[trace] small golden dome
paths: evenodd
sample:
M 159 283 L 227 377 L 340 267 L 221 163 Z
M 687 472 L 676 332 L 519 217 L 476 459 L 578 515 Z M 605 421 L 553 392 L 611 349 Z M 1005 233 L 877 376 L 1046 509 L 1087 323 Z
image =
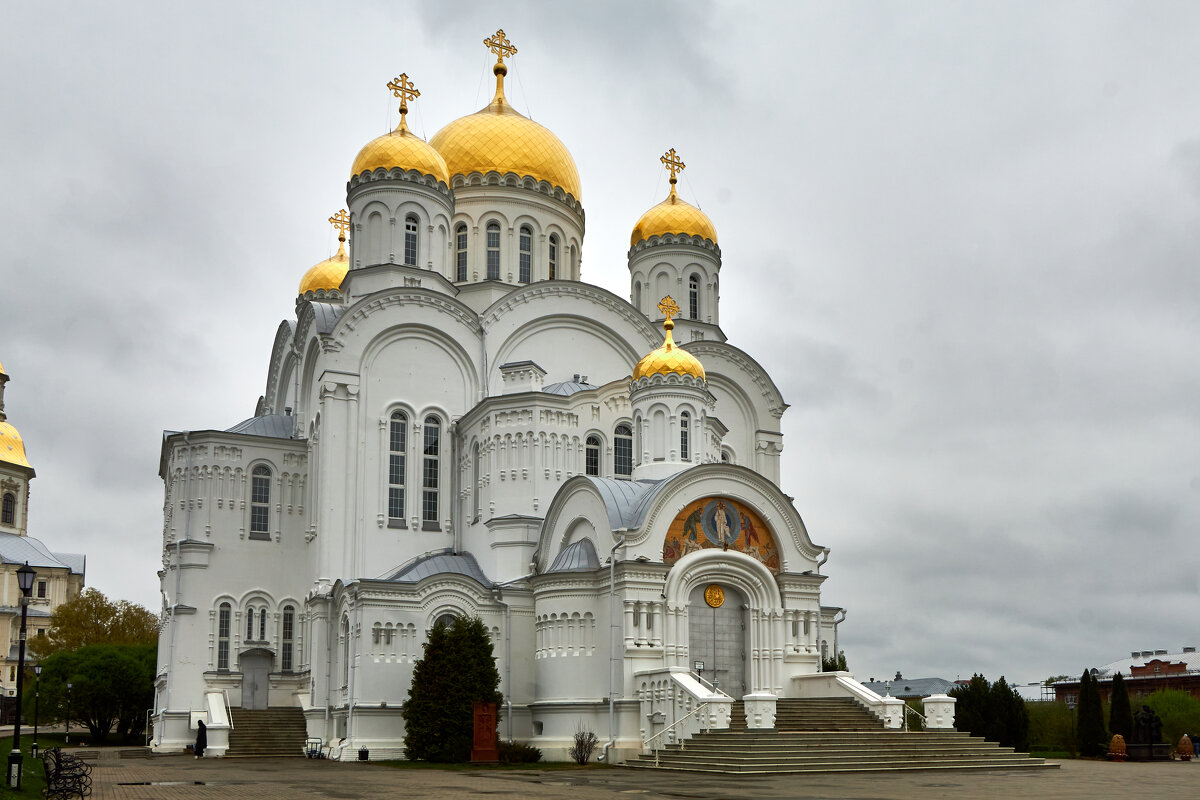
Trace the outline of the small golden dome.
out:
M 32 469 L 27 459 L 23 442 L 19 433 L 14 426 L 6 421 L 0 421 L 0 462 L 11 464 Z
M 643 214 L 633 229 L 630 242 L 631 246 L 649 238 L 666 234 L 682 234 L 690 236 L 697 235 L 716 244 L 718 240 L 715 227 L 707 215 L 701 210 L 678 198 L 673 180 L 670 195 L 666 199 Z
M 322 291 L 329 292 L 339 288 L 349 269 L 349 260 L 345 250 L 346 232 L 349 226 L 349 218 L 346 210 L 341 210 L 329 220 L 339 231 L 339 250 L 334 256 L 311 267 L 305 274 L 300 283 L 298 293 L 302 298 L 310 292 Z
M 705 370 L 698 359 L 675 343 L 671 332 L 674 327 L 670 312 L 666 312 L 667 316 L 663 323 L 665 338 L 662 346 L 643 357 L 636 366 L 633 373 L 633 381 L 657 374 L 670 374 L 687 375 L 699 379 L 706 379 Z M 668 296 L 660 306 L 668 304 L 677 311 L 678 308 Z
M 504 64 L 498 64 L 494 69 L 497 79 L 496 93 L 491 103 L 479 111 L 449 123 L 433 136 L 430 143 L 443 157 L 451 175 L 468 175 L 473 172 L 484 174 L 494 171 L 503 175 L 511 172 L 523 177 L 528 176 L 560 188 L 577 200 L 581 200 L 581 185 L 576 164 L 564 144 L 548 129 L 519 113 L 507 102 L 503 90 Z
M 396 129 L 375 139 L 361 149 L 354 162 L 351 175 L 355 176 L 381 168 L 388 170 L 398 167 L 403 170 L 415 170 L 424 175 L 431 175 L 440 181 L 449 184 L 449 175 L 444 159 L 431 145 L 410 131 L 406 122 L 407 102 L 420 96 L 406 74 L 402 74 L 387 85 L 400 100 L 400 121 Z

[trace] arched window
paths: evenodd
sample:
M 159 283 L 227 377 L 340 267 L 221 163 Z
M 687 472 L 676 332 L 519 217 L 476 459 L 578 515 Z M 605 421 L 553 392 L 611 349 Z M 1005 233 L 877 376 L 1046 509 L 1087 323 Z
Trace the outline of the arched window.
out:
M 250 524 L 250 531 L 249 538 L 254 539 L 269 539 L 269 520 L 271 471 L 269 467 L 260 464 L 254 468 L 252 474 Z
M 455 614 L 447 612 L 440 615 L 435 619 L 433 627 L 451 627 L 457 618 Z
M 473 519 L 478 520 L 481 515 L 481 493 L 482 471 L 482 459 L 480 446 L 477 441 L 473 447 L 473 464 L 472 499 Z
M 253 635 L 254 631 L 255 611 L 253 607 L 248 607 L 246 614 L 246 630 L 245 639 L 248 641 L 254 641 L 254 636 Z
M 217 669 L 225 672 L 229 669 L 230 638 L 231 628 L 231 604 L 223 603 L 219 606 L 218 617 L 217 646 Z
M 528 226 L 522 226 L 520 229 L 519 242 L 519 283 L 530 283 L 532 248 L 532 229 Z
M 260 609 L 259 614 L 259 629 L 258 627 L 259 634 L 258 641 L 266 641 L 266 634 L 267 612 L 266 607 Z
M 633 304 L 638 311 L 641 311 L 641 281 L 635 281 L 633 295 Z
M 342 653 L 342 687 L 345 688 L 348 684 L 351 653 L 350 628 L 348 617 L 343 616 L 341 623 Z
M 376 645 L 380 644 L 382 639 L 382 634 L 383 628 L 381 623 L 377 622 L 373 625 L 372 632 L 372 643 Z
M 500 279 L 500 225 L 495 221 L 488 223 L 486 230 L 486 275 L 487 279 L 496 280 Z
M 680 460 L 685 462 L 690 460 L 689 448 L 690 440 L 690 413 L 684 410 L 680 415 Z
M 557 234 L 553 234 L 549 237 L 548 254 L 548 278 L 552 280 L 556 278 L 558 257 L 559 240 Z
M 436 416 L 426 416 L 424 424 L 422 516 L 423 526 L 436 529 L 439 516 L 438 503 L 439 493 L 440 421 Z
M 405 218 L 404 253 L 404 265 L 416 266 L 418 255 L 418 218 L 414 215 L 410 215 Z
M 388 497 L 388 519 L 402 524 L 405 514 L 405 489 L 407 434 L 407 417 L 403 412 L 397 411 L 391 415 L 389 436 Z
M 468 240 L 466 224 L 460 224 L 456 229 L 455 243 L 456 249 L 456 280 L 462 282 L 467 280 L 467 246 Z
M 722 463 L 731 463 L 732 460 L 728 451 L 722 450 L 720 458 Z
M 0 510 L 0 523 L 11 525 L 15 524 L 15 517 L 16 499 L 14 494 L 10 492 L 3 495 L 2 506 Z
M 617 477 L 626 477 L 632 475 L 632 433 L 629 425 L 618 425 L 614 432 L 614 472 Z
M 281 671 L 286 672 L 291 672 L 294 666 L 293 661 L 293 652 L 295 613 L 293 606 L 289 605 L 283 607 L 281 646 Z
M 689 317 L 695 321 L 700 318 L 699 301 L 699 285 L 700 283 L 698 275 L 694 274 L 689 277 Z
M 585 457 L 585 474 L 591 476 L 599 476 L 600 456 L 600 441 L 598 437 L 594 436 L 590 436 L 586 438 Z

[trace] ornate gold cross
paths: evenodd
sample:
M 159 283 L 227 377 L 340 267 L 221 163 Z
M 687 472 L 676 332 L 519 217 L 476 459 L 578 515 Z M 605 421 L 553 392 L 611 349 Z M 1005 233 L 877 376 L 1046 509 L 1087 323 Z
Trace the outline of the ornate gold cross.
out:
M 401 102 L 399 111 L 402 116 L 407 113 L 407 102 L 415 99 L 419 97 L 420 93 L 415 87 L 406 74 L 403 73 L 392 81 L 387 84 L 387 88 L 391 89 L 395 97 L 400 98 Z
M 344 241 L 350 228 L 350 222 L 348 212 L 343 209 L 337 212 L 329 218 L 329 222 L 339 231 L 339 241 Z
M 483 42 L 487 46 L 490 51 L 497 55 L 497 63 L 502 65 L 505 58 L 509 58 L 518 53 L 517 48 L 511 44 L 510 40 L 507 38 L 503 29 L 500 29 L 491 37 L 484 39 Z
M 674 316 L 678 316 L 680 312 L 680 308 L 670 295 L 664 297 L 657 307 L 664 315 L 667 320 L 671 320 Z
M 670 182 L 673 186 L 677 181 L 677 173 L 685 169 L 686 165 L 678 157 L 674 148 L 671 148 L 659 159 L 670 172 Z

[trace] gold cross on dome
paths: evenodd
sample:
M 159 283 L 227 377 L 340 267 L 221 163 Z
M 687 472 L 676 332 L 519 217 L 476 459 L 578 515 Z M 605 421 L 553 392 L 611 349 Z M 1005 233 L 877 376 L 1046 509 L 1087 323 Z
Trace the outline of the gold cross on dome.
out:
M 347 232 L 350 228 L 350 221 L 347 211 L 343 209 L 337 212 L 329 218 L 329 222 L 339 231 L 339 240 L 344 240 Z
M 667 320 L 671 320 L 674 316 L 678 316 L 680 312 L 680 308 L 670 295 L 664 297 L 657 307 L 664 315 Z
M 496 33 L 491 37 L 484 39 L 483 42 L 487 46 L 490 51 L 497 55 L 497 63 L 502 65 L 505 58 L 509 58 L 518 53 L 517 48 L 511 44 L 510 40 L 507 38 L 503 29 L 498 29 Z
M 671 174 L 670 183 L 674 185 L 677 181 L 677 173 L 685 169 L 686 165 L 678 157 L 674 148 L 672 148 L 663 155 L 660 160 Z
M 393 91 L 394 96 L 401 99 L 400 110 L 401 116 L 407 113 L 407 102 L 415 99 L 419 97 L 420 93 L 415 87 L 406 74 L 402 74 L 387 84 L 387 87 Z

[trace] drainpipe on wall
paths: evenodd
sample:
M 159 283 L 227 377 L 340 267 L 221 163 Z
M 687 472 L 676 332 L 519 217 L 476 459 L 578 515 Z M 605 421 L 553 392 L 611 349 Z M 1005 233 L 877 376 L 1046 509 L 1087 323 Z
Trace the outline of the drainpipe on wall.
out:
M 833 621 L 834 635 L 834 649 L 833 647 L 834 658 L 837 659 L 840 652 L 838 641 L 838 627 L 840 623 L 845 620 L 848 612 L 844 608 L 839 610 Z
M 618 629 L 616 618 L 615 578 L 615 555 L 617 550 L 624 545 L 627 534 L 627 529 L 615 532 L 620 536 L 619 541 L 615 543 L 610 551 L 610 674 L 609 697 L 609 733 L 608 740 L 603 746 L 598 760 L 605 763 L 608 758 L 608 750 L 615 745 L 615 666 L 618 662 L 615 635 Z
M 817 623 L 817 630 L 818 668 L 817 672 L 824 672 L 823 666 L 824 654 L 822 648 L 822 611 L 818 594 Z M 816 575 L 820 575 L 821 567 L 828 561 L 830 550 L 827 548 L 823 548 L 821 556 L 817 563 Z

